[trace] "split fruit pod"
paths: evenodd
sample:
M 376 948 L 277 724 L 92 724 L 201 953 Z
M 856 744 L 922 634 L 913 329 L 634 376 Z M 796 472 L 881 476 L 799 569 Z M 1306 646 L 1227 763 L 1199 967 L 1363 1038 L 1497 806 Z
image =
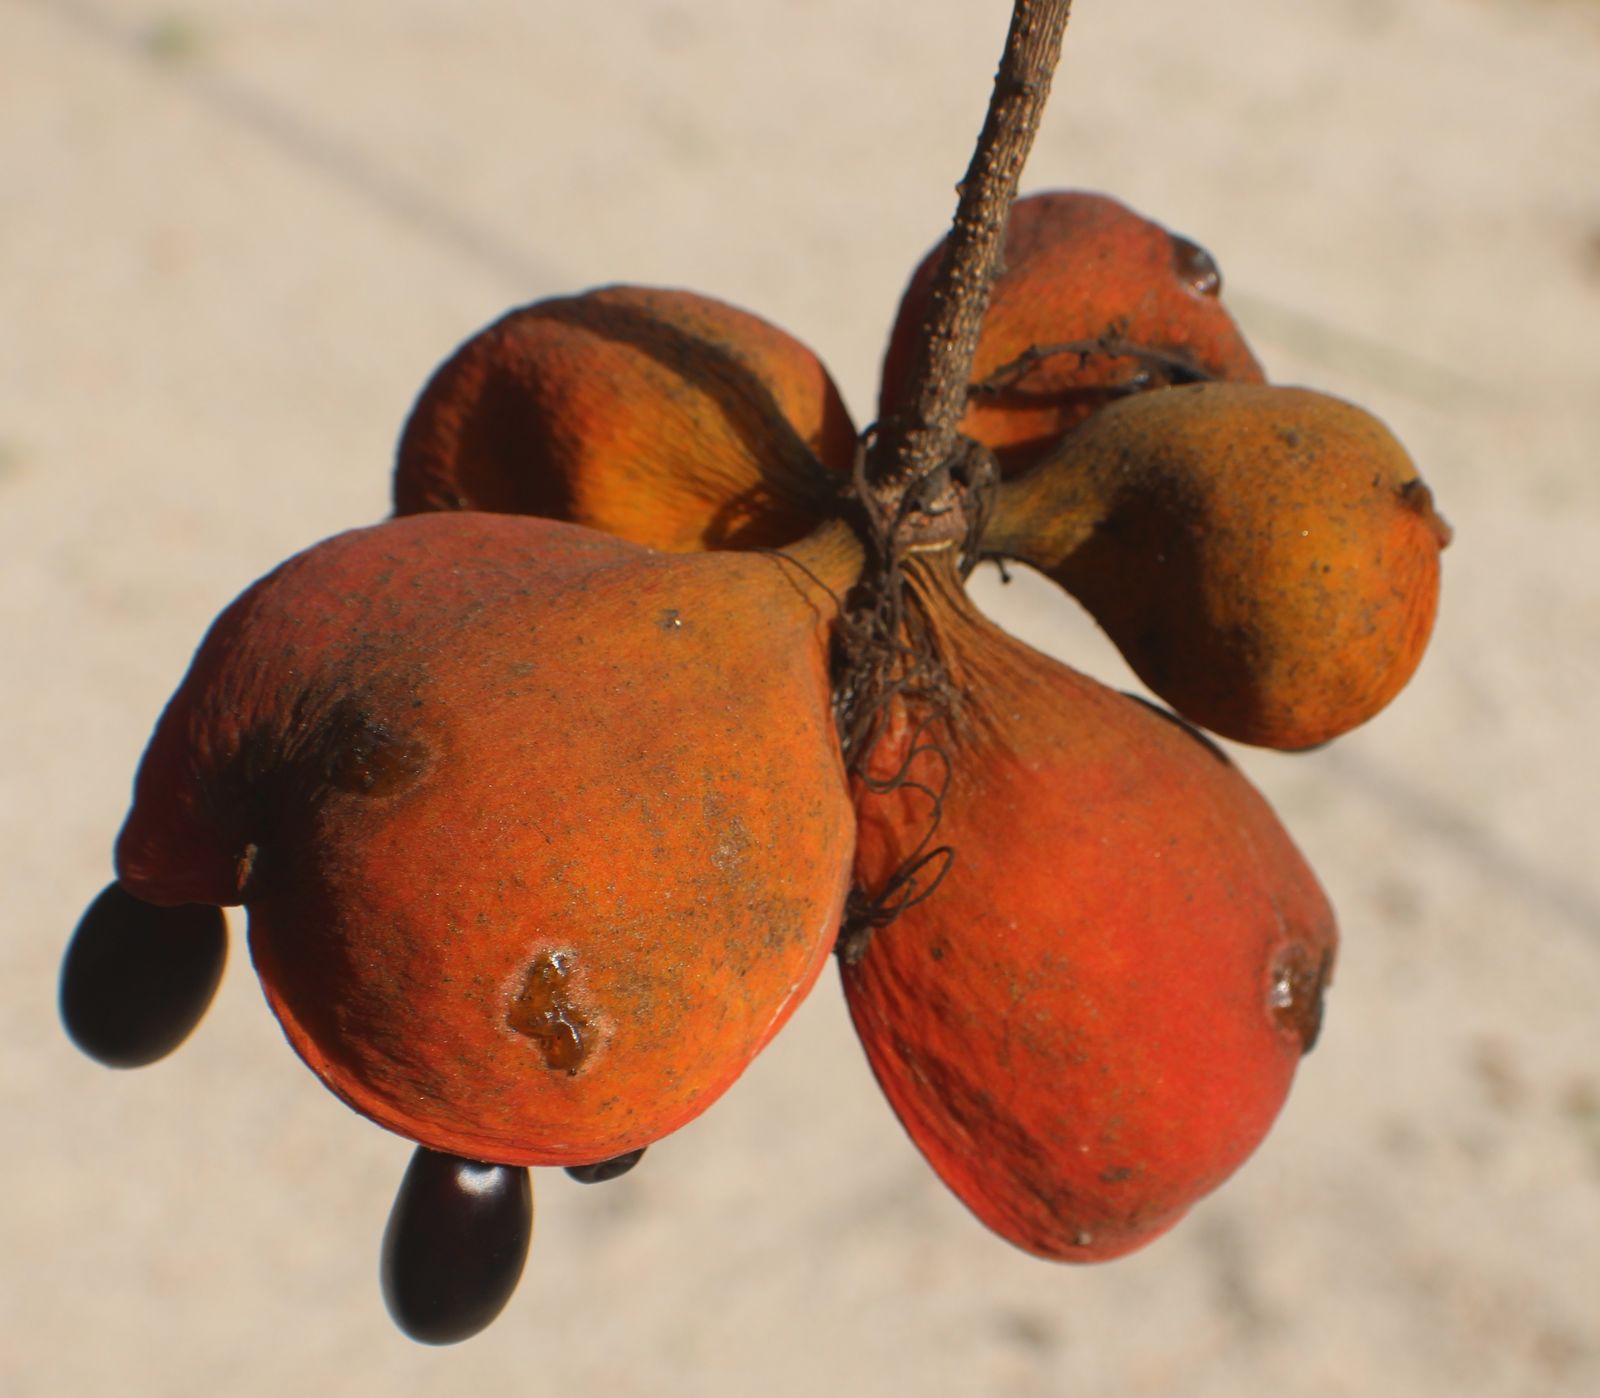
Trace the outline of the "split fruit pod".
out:
M 1440 554 L 1451 535 L 1409 456 L 1380 420 L 1347 402 L 1306 389 L 1248 384 L 1207 383 L 1154 390 L 1110 404 L 1064 437 L 1047 460 L 999 489 L 984 548 L 1031 563 L 1083 603 L 1147 686 L 1185 718 L 1229 739 L 1283 749 L 1309 748 L 1335 738 L 1378 713 L 1410 679 L 1426 647 L 1438 605 Z
M 1261 382 L 1262 370 L 1221 300 L 1221 272 L 1207 251 L 1106 196 L 1082 191 L 1053 191 L 1021 198 L 1013 204 L 1005 232 L 1003 273 L 995 281 L 969 378 L 974 386 L 959 430 L 993 450 L 1005 475 L 1015 474 L 1048 452 L 1060 435 L 1115 398 L 1140 389 L 1201 380 Z M 945 244 L 941 241 L 918 266 L 902 298 L 882 367 L 879 412 L 886 417 L 902 400 L 928 309 L 928 300 Z
M 586 1165 L 635 1151 L 686 1123 L 725 1090 L 798 1005 L 830 954 L 849 877 L 854 822 L 831 714 L 827 653 L 834 594 L 853 582 L 861 551 L 841 525 L 787 554 L 661 555 L 576 526 L 516 516 L 450 512 L 417 516 L 339 535 L 295 557 L 246 592 L 213 626 L 147 748 L 117 853 L 121 885 L 148 903 L 245 903 L 255 969 L 293 1047 L 334 1092 L 371 1119 L 437 1152 L 498 1164 Z
M 518 308 L 468 340 L 436 371 L 411 412 L 399 444 L 393 488 L 398 515 L 445 509 L 482 510 L 566 519 L 642 544 L 673 551 L 784 546 L 804 537 L 831 509 L 838 479 L 846 479 L 855 454 L 856 432 L 834 383 L 817 357 L 798 340 L 748 312 L 688 291 L 616 285 Z
M 1279 1112 L 1302 1054 L 1315 1041 L 1337 941 L 1332 913 L 1315 878 L 1264 800 L 1218 749 L 1169 716 L 1036 653 L 992 626 L 969 605 L 951 564 L 935 555 L 913 562 L 908 577 L 961 702 L 946 717 L 901 705 L 888 713 L 858 795 L 857 885 L 867 895 L 884 890 L 935 846 L 951 851 L 943 877 L 925 898 L 931 866 L 894 896 L 904 906 L 841 971 L 851 1015 L 874 1072 L 908 1133 L 945 1182 L 984 1223 L 1023 1249 L 1054 1260 L 1099 1262 L 1134 1250 L 1165 1231 L 1247 1159 Z

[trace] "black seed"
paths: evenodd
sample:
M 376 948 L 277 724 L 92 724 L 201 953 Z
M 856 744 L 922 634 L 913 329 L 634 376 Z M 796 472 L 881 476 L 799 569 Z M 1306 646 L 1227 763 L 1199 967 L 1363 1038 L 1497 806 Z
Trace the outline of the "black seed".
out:
M 141 901 L 113 882 L 99 895 L 80 920 L 62 960 L 58 1008 L 67 1033 L 81 1051 L 110 1068 L 143 1067 L 169 1054 L 192 1032 L 212 1001 L 226 962 L 226 922 L 220 907 L 196 904 L 164 908 Z
M 392 1318 L 406 1336 L 423 1343 L 440 1345 L 460 1342 L 480 1332 L 500 1314 L 520 1281 L 531 1239 L 534 1204 L 527 1168 L 485 1164 L 419 1147 L 406 1170 L 385 1230 L 380 1267 L 382 1292 Z
M 568 1166 L 565 1171 L 571 1178 L 585 1184 L 601 1183 L 615 1179 L 631 1171 L 643 1156 L 646 1147 L 640 1148 L 593 1164 Z

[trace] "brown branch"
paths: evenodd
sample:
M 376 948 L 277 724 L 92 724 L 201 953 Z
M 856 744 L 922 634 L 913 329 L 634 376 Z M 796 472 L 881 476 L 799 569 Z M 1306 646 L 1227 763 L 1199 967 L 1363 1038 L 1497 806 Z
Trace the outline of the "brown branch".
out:
M 1050 89 L 1072 0 L 1014 0 L 1013 15 L 986 118 L 960 191 L 957 211 L 934 282 L 906 389 L 892 412 L 881 422 L 867 467 L 868 480 L 880 499 L 901 497 L 913 483 L 927 478 L 952 458 L 980 327 L 1000 265 L 1006 219 Z

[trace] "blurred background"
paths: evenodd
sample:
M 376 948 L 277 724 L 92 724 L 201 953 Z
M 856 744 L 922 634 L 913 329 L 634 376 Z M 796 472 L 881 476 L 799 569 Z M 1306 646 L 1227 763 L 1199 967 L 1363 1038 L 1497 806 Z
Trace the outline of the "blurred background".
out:
M 64 939 L 103 883 L 140 748 L 206 624 L 246 583 L 314 539 L 383 515 L 393 440 L 418 388 L 453 345 L 514 304 L 617 279 L 689 286 L 761 312 L 821 353 L 861 422 L 873 416 L 877 361 L 905 276 L 946 225 L 1007 25 L 1006 0 L 620 0 L 592 6 L 505 0 L 221 0 L 181 7 L 119 0 L 0 0 L 0 844 L 5 894 L 0 949 L 0 1390 L 9 1395 L 372 1394 L 847 1395 L 1576 1395 L 1600 1392 L 1600 885 L 1594 848 L 1600 755 L 1591 724 L 1600 671 L 1600 5 L 1590 0 L 1237 0 L 1226 6 L 1079 0 L 1026 188 L 1097 187 L 1208 246 L 1225 269 L 1226 296 L 1274 378 L 1340 392 L 1377 412 L 1410 448 L 1456 529 L 1434 646 L 1413 685 L 1371 726 L 1313 755 L 1239 754 L 1308 853 L 1340 912 L 1346 941 L 1325 1035 L 1264 1149 L 1170 1236 L 1124 1262 L 1077 1270 L 1034 1261 L 985 1232 L 928 1172 L 878 1096 L 828 974 L 787 1031 L 722 1102 L 614 1185 L 586 1189 L 542 1170 L 535 1246 L 519 1294 L 491 1331 L 450 1351 L 415 1347 L 392 1329 L 376 1289 L 378 1238 L 410 1148 L 343 1109 L 292 1057 L 262 1002 L 240 940 L 215 1009 L 176 1057 L 141 1073 L 107 1072 L 75 1053 L 55 1020 L 55 977 Z M 1075 606 L 1028 576 L 978 582 L 983 603 L 1029 640 L 1118 683 L 1127 672 Z

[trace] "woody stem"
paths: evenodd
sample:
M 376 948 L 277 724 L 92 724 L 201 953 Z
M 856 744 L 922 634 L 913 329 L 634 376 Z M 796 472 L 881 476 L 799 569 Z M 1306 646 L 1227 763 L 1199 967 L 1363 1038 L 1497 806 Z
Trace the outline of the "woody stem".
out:
M 932 287 L 905 392 L 881 422 L 866 468 L 867 481 L 885 517 L 894 517 L 907 491 L 951 462 L 957 451 L 957 426 L 965 410 L 968 382 L 980 327 L 1001 262 L 1006 219 L 1049 92 L 1072 0 L 1014 0 L 1012 19 L 985 120 L 968 169 L 960 185 L 958 207 Z

